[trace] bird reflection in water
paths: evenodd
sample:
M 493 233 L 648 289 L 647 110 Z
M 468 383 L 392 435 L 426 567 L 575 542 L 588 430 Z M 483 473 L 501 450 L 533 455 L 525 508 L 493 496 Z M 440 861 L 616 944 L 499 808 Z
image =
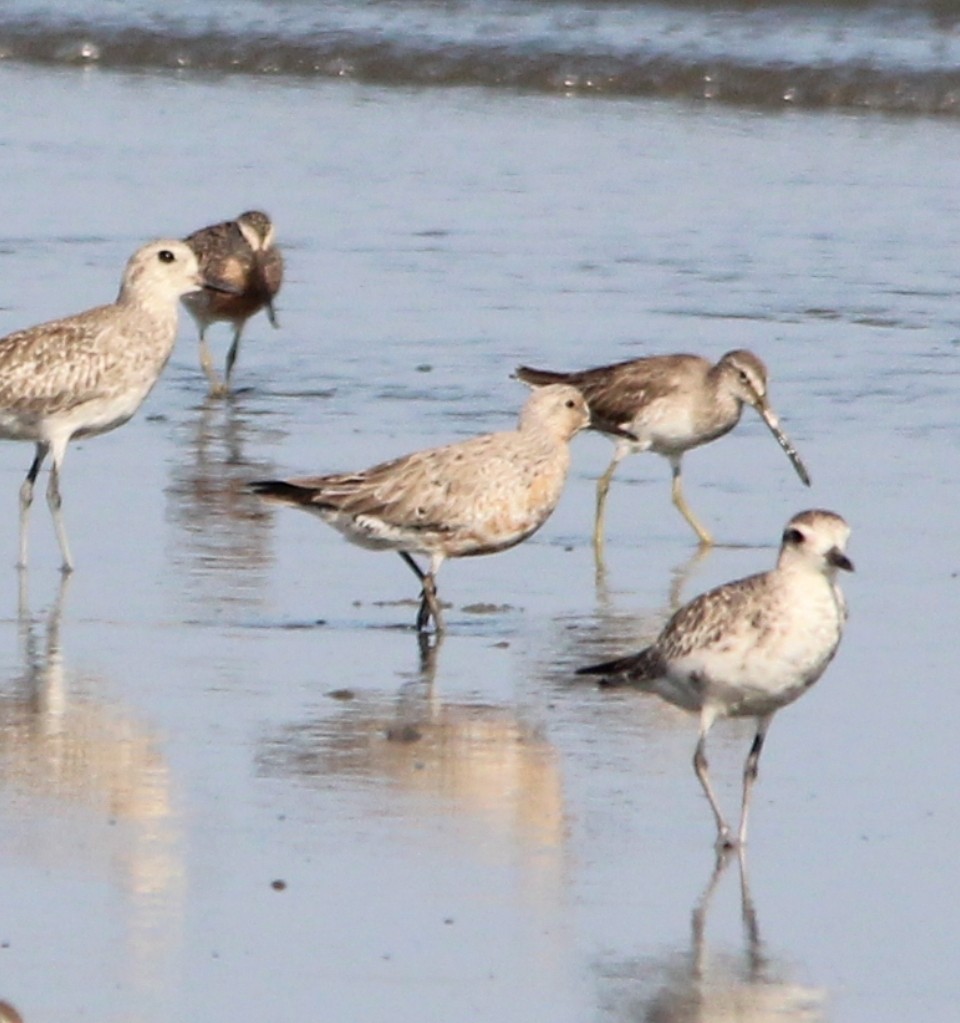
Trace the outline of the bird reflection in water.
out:
M 606 571 L 598 568 L 595 591 L 596 599 L 594 608 L 584 613 L 558 617 L 555 622 L 556 633 L 546 647 L 550 663 L 542 667 L 542 672 L 568 687 L 572 668 L 580 665 L 596 651 L 599 656 L 607 656 L 611 650 L 631 651 L 652 641 L 672 614 L 684 603 L 684 593 L 697 571 L 712 555 L 714 547 L 698 547 L 671 571 L 666 600 L 662 606 L 644 611 L 631 604 L 624 606 L 621 593 L 611 587 Z
M 430 633 L 423 631 L 416 632 L 419 657 L 419 679 L 426 685 L 431 688 L 435 682 L 440 648 L 444 637 L 443 633 Z
M 740 1023 L 820 1023 L 824 1018 L 826 991 L 789 980 L 787 966 L 768 955 L 761 939 L 756 910 L 749 889 L 745 854 L 727 850 L 719 854 L 709 882 L 692 910 L 690 947 L 665 956 L 600 966 L 604 992 L 604 1017 L 622 1023 L 729 1023 L 734 1020 Z M 738 861 L 740 885 L 740 910 L 743 933 L 743 949 L 739 952 L 709 950 L 706 938 L 708 918 L 720 881 L 734 858 Z
M 448 700 L 440 697 L 433 683 L 438 646 L 421 644 L 420 666 L 394 695 L 367 691 L 341 690 L 330 693 L 339 705 L 314 720 L 296 722 L 267 737 L 260 748 L 259 770 L 266 775 L 286 777 L 327 789 L 332 778 L 388 804 L 375 809 L 415 820 L 420 815 L 446 815 L 473 821 L 488 835 L 498 835 L 508 844 L 528 850 L 537 870 L 546 870 L 553 857 L 542 855 L 546 849 L 561 850 L 566 834 L 562 782 L 557 752 L 538 728 L 522 720 L 514 707 Z
M 130 912 L 125 946 L 130 960 L 130 985 L 142 991 L 158 985 L 157 972 L 182 916 L 183 872 L 178 832 L 173 828 L 169 771 L 155 738 L 120 705 L 102 696 L 102 679 L 76 677 L 66 669 L 61 643 L 62 618 L 71 576 L 63 576 L 56 596 L 45 616 L 30 614 L 26 571 L 20 573 L 18 620 L 22 667 L 12 676 L 0 680 L 0 852 L 8 862 L 46 874 L 64 872 L 108 878 L 129 896 Z
M 249 395 L 230 395 L 223 401 L 205 399 L 194 420 L 181 423 L 177 440 L 184 456 L 171 462 L 171 477 L 166 489 L 170 516 L 179 528 L 171 546 L 171 557 L 199 587 L 203 603 L 212 596 L 226 602 L 257 604 L 263 595 L 270 559 L 271 519 L 259 498 L 248 489 L 249 479 L 273 473 L 272 462 L 250 458 L 244 453 L 252 439 L 254 448 L 266 449 L 266 429 L 254 409 L 245 404 Z
M 690 579 L 695 573 L 697 567 L 706 561 L 716 547 L 723 547 L 728 545 L 699 545 L 692 553 L 676 566 L 671 573 L 671 581 L 669 595 L 670 614 L 684 603 L 683 591 Z M 605 548 L 594 548 L 595 586 L 598 602 L 604 604 L 610 600 L 610 586 L 607 561 L 604 552 Z
M 670 574 L 670 582 L 667 601 L 662 614 L 663 619 L 669 618 L 685 601 L 684 592 L 690 580 L 701 566 L 707 561 L 717 546 L 715 545 L 704 547 L 698 547 L 686 558 L 674 567 Z M 605 609 L 611 606 L 612 600 L 605 563 L 597 561 L 596 590 L 598 609 Z
M 152 738 L 123 711 L 90 694 L 96 682 L 81 683 L 72 694 L 59 636 L 71 576 L 62 577 L 57 595 L 45 617 L 30 614 L 26 573 L 21 573 L 18 620 L 24 667 L 21 676 L 0 690 L 0 725 L 4 783 L 66 800 L 72 805 L 77 801 L 100 807 L 114 816 L 144 819 L 169 816 L 168 772 Z

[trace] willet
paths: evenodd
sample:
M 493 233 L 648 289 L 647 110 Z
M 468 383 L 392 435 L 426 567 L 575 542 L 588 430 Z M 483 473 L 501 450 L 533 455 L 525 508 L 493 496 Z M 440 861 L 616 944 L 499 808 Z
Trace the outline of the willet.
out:
M 228 393 L 242 333 L 247 320 L 265 307 L 272 326 L 278 326 L 273 300 L 280 288 L 283 276 L 283 258 L 275 242 L 275 229 L 268 215 L 259 211 L 247 211 L 234 220 L 205 227 L 187 236 L 185 240 L 197 255 L 202 271 L 232 285 L 232 293 L 200 292 L 184 296 L 184 304 L 198 325 L 201 365 L 210 383 L 210 395 L 222 395 Z M 219 381 L 205 337 L 208 326 L 217 321 L 230 322 L 234 328 L 234 336 L 226 358 L 224 382 Z
M 33 441 L 36 453 L 20 492 L 20 567 L 26 567 L 28 521 L 35 480 L 48 453 L 52 456 L 47 496 L 66 572 L 74 567 L 61 514 L 60 473 L 69 440 L 107 432 L 129 420 L 147 396 L 171 354 L 176 339 L 179 297 L 208 284 L 191 249 L 179 240 L 159 240 L 142 247 L 127 262 L 117 302 L 10 334 L 0 340 L 0 438 Z
M 598 481 L 594 545 L 598 553 L 602 549 L 605 504 L 610 484 L 619 462 L 629 453 L 652 451 L 667 458 L 672 466 L 672 500 L 704 545 L 712 544 L 712 537 L 690 510 L 682 493 L 681 462 L 684 452 L 721 437 L 738 425 L 744 403 L 755 408 L 788 456 L 801 480 L 808 486 L 811 480 L 801 459 L 783 431 L 767 399 L 767 372 L 763 361 L 747 350 L 728 351 L 715 365 L 699 356 L 681 354 L 647 357 L 567 374 L 518 366 L 516 377 L 534 386 L 564 382 L 580 389 L 590 406 L 592 429 L 618 437 L 612 463 Z
M 569 441 L 590 422 L 586 403 L 579 390 L 558 384 L 535 391 L 524 406 L 516 430 L 479 436 L 442 447 L 420 451 L 353 474 L 254 482 L 250 486 L 262 495 L 316 514 L 355 544 L 374 550 L 396 550 L 423 584 L 416 628 L 423 632 L 432 616 L 438 634 L 444 626 L 436 589 L 436 574 L 445 559 L 501 552 L 522 542 L 542 526 L 560 499 L 569 466 Z M 425 572 L 412 557 L 415 553 L 429 557 L 429 568 Z
M 633 684 L 701 717 L 693 765 L 716 819 L 718 849 L 745 844 L 750 796 L 767 730 L 776 711 L 798 698 L 818 680 L 836 653 L 847 616 L 845 601 L 836 579 L 838 569 L 853 571 L 853 565 L 844 552 L 850 529 L 841 516 L 825 510 L 810 510 L 794 515 L 785 528 L 776 569 L 728 583 L 697 597 L 673 615 L 655 642 L 640 653 L 581 669 L 577 673 L 605 676 L 609 684 Z M 707 735 L 714 722 L 721 717 L 755 717 L 755 736 L 744 767 L 741 821 L 736 841 L 722 814 L 710 783 L 705 750 Z

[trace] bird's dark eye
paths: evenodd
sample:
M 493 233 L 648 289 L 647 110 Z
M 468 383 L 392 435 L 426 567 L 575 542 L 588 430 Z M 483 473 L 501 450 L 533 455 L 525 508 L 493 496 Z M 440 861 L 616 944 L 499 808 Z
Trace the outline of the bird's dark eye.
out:
M 164 263 L 171 263 L 175 261 L 175 257 L 174 253 L 167 249 L 159 250 L 158 259 Z
M 739 377 L 742 383 L 746 384 L 750 383 L 748 375 L 745 371 L 741 370 L 739 373 Z
M 800 531 L 794 528 L 788 528 L 783 535 L 783 539 L 784 543 L 801 544 L 804 540 L 804 534 Z
M 575 408 L 576 404 L 573 399 L 568 399 L 565 404 L 567 408 L 571 409 Z

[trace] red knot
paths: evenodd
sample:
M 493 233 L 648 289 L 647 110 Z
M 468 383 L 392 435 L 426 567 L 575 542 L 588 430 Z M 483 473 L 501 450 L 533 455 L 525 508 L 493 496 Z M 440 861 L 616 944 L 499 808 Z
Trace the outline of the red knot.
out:
M 357 473 L 306 478 L 253 482 L 251 486 L 259 494 L 317 514 L 352 542 L 368 549 L 397 551 L 422 583 L 421 601 L 416 622 L 418 631 L 424 631 L 432 617 L 438 634 L 444 626 L 436 589 L 436 574 L 445 559 L 495 553 L 517 545 L 538 530 L 556 507 L 564 486 L 570 462 L 569 441 L 589 423 L 589 410 L 579 390 L 558 384 L 535 391 L 524 406 L 516 430 L 483 435 L 441 447 L 416 452 Z M 430 558 L 426 572 L 413 560 L 414 553 Z

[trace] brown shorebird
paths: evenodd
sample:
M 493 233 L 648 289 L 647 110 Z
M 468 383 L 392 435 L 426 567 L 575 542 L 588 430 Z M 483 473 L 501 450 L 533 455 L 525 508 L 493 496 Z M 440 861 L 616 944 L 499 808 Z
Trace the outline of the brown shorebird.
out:
M 22 1016 L 13 1005 L 5 1001 L 0 1001 L 0 1023 L 23 1023 Z
M 20 492 L 19 566 L 27 566 L 27 528 L 35 481 L 48 453 L 52 456 L 47 496 L 66 573 L 73 567 L 61 512 L 60 473 L 69 440 L 104 433 L 128 421 L 150 392 L 172 351 L 176 339 L 179 297 L 214 282 L 206 280 L 191 249 L 179 240 L 159 240 L 142 247 L 128 260 L 117 302 L 16 332 L 0 339 L 0 438 L 33 441 L 36 453 Z
M 205 227 L 187 236 L 185 240 L 197 254 L 202 271 L 232 285 L 232 293 L 206 291 L 184 296 L 184 304 L 198 325 L 201 364 L 210 384 L 210 394 L 215 396 L 228 393 L 242 333 L 247 320 L 265 307 L 272 326 L 278 326 L 273 301 L 280 288 L 283 276 L 283 258 L 275 243 L 275 229 L 268 215 L 259 211 L 247 211 L 234 220 Z M 226 360 L 224 381 L 219 381 L 205 337 L 207 327 L 218 320 L 233 324 L 234 335 Z
M 592 429 L 618 437 L 612 463 L 598 481 L 594 545 L 598 553 L 602 547 L 605 503 L 612 478 L 620 461 L 629 453 L 652 451 L 669 459 L 672 468 L 672 501 L 706 546 L 713 542 L 712 537 L 694 516 L 682 494 L 681 463 L 684 452 L 721 437 L 738 425 L 744 403 L 755 408 L 788 456 L 801 480 L 808 486 L 811 481 L 802 460 L 782 430 L 767 398 L 767 370 L 761 359 L 747 350 L 728 351 L 715 365 L 700 356 L 682 354 L 647 357 L 577 372 L 565 373 L 518 367 L 516 377 L 534 386 L 564 382 L 580 389 L 590 406 Z
M 421 602 L 416 622 L 418 631 L 424 631 L 432 617 L 438 634 L 444 627 L 436 589 L 436 574 L 445 559 L 495 553 L 517 545 L 538 530 L 556 507 L 564 485 L 570 461 L 569 441 L 590 422 L 585 398 L 575 388 L 559 385 L 539 389 L 527 400 L 514 431 L 488 434 L 438 448 L 420 451 L 354 474 L 253 482 L 251 486 L 259 494 L 317 514 L 352 542 L 368 549 L 397 551 L 422 582 Z M 412 558 L 413 553 L 429 557 L 429 569 L 425 572 Z
M 673 615 L 654 644 L 637 654 L 578 670 L 578 674 L 604 675 L 609 684 L 628 683 L 659 695 L 669 703 L 700 715 L 700 727 L 693 765 L 716 819 L 718 850 L 745 843 L 750 796 L 767 730 L 776 711 L 797 699 L 819 679 L 836 652 L 847 616 L 844 598 L 836 580 L 837 570 L 854 570 L 845 552 L 850 527 L 838 514 L 822 510 L 809 510 L 796 515 L 786 525 L 776 569 L 722 585 L 696 598 Z M 755 717 L 756 733 L 744 767 L 741 821 L 736 841 L 722 815 L 710 783 L 705 752 L 707 733 L 720 717 Z

